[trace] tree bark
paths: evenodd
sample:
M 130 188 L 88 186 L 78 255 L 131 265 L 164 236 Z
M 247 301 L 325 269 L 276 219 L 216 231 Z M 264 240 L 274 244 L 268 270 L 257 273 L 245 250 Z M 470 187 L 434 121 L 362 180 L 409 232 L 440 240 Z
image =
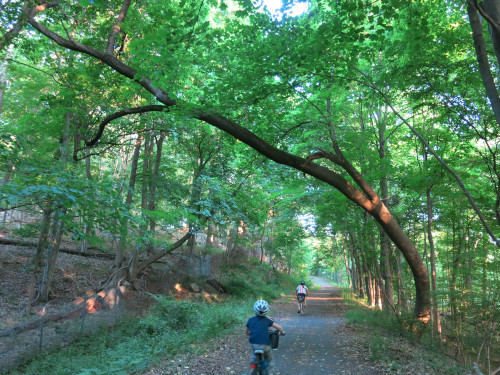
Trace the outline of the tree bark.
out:
M 433 329 L 437 332 L 438 336 L 441 336 L 441 324 L 438 309 L 437 296 L 436 294 L 437 290 L 436 267 L 436 259 L 434 242 L 433 235 L 433 212 L 431 196 L 431 187 L 426 188 L 427 212 L 427 228 L 429 245 L 430 251 L 431 273 L 432 299 L 432 307 Z
M 474 5 L 469 0 L 467 10 L 472 31 L 475 50 L 480 73 L 485 89 L 487 95 L 498 125 L 500 125 L 500 98 L 491 71 L 482 30 L 481 22 L 477 11 Z
M 380 233 L 381 253 L 381 266 L 383 270 L 382 275 L 384 279 L 384 292 L 385 296 L 383 305 L 386 309 L 388 304 L 394 307 L 394 295 L 393 280 L 391 264 L 391 244 L 388 238 L 383 231 Z M 381 160 L 386 160 L 386 139 L 385 135 L 386 129 L 386 122 L 379 114 L 380 121 L 377 121 L 377 124 L 379 136 L 379 155 Z M 387 176 L 384 176 L 380 182 L 380 189 L 383 203 L 388 207 L 389 195 Z
M 500 3 L 496 0 L 484 0 L 482 3 L 483 8 L 481 9 L 480 5 L 475 2 L 474 4 L 478 9 L 483 16 L 487 20 L 489 28 L 491 38 L 493 46 L 497 60 L 497 65 L 500 69 Z
M 53 225 L 52 232 L 48 248 L 40 286 L 39 295 L 39 301 L 46 302 L 49 300 L 49 295 L 52 281 L 55 271 L 55 265 L 59 251 L 63 233 L 63 220 L 66 210 L 61 207 L 56 210 Z
M 148 210 L 154 211 L 156 207 L 156 191 L 158 184 L 159 174 L 159 170 L 161 163 L 163 145 L 166 135 L 166 133 L 162 130 L 160 135 L 156 141 L 156 154 L 154 166 L 150 184 L 149 193 Z M 149 225 L 149 230 L 154 232 L 156 225 L 156 220 L 151 217 Z
M 127 209 L 129 209 L 133 200 L 133 193 L 135 188 L 138 164 L 142 142 L 143 138 L 142 135 L 138 135 L 135 145 L 134 149 L 129 180 L 127 192 L 126 201 L 125 201 Z M 119 270 L 122 266 L 123 262 L 125 258 L 125 252 L 127 244 L 128 228 L 128 219 L 122 218 L 120 238 L 116 255 L 115 262 L 115 267 Z

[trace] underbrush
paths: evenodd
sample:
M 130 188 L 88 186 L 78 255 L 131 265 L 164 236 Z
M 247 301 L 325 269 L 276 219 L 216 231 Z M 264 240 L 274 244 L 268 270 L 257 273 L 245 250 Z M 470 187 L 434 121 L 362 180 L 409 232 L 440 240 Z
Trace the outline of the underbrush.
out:
M 11 372 L 14 375 L 28 374 L 79 375 L 123 374 L 140 373 L 147 369 L 152 362 L 183 352 L 197 353 L 196 345 L 226 334 L 239 325 L 243 326 L 245 322 L 253 313 L 253 303 L 255 299 L 266 299 L 270 301 L 280 296 L 282 290 L 289 289 L 296 281 L 272 270 L 269 266 L 251 264 L 247 267 L 235 266 L 226 272 L 222 282 L 228 293 L 224 302 L 192 302 L 184 300 L 178 301 L 170 296 L 151 295 L 156 301 L 145 318 L 131 318 L 120 322 L 112 329 L 103 329 L 80 339 L 57 351 L 40 355 L 34 358 L 28 363 Z
M 272 268 L 266 263 L 259 263 L 256 259 L 252 259 L 246 264 L 234 264 L 226 266 L 223 270 L 223 274 L 221 282 L 232 297 L 248 301 L 260 299 L 271 300 L 278 298 L 282 295 L 284 290 L 294 290 L 297 282 L 297 279 L 279 272 Z
M 349 306 L 349 311 L 345 314 L 349 325 L 359 336 L 363 337 L 369 351 L 371 360 L 384 368 L 387 372 L 395 374 L 410 374 L 417 375 L 424 374 L 447 375 L 472 374 L 472 372 L 453 359 L 447 356 L 447 346 L 437 338 L 432 336 L 428 329 L 419 339 L 412 329 L 415 325 L 413 315 L 404 313 L 397 318 L 392 313 L 371 309 L 358 302 L 348 291 L 343 293 L 343 297 Z

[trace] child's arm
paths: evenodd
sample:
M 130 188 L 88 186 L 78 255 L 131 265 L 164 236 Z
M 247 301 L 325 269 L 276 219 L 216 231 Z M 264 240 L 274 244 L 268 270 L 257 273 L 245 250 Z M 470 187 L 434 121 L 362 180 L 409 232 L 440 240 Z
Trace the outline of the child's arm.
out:
M 246 335 L 249 335 L 250 333 L 250 331 L 248 327 L 246 327 Z
M 272 327 L 278 330 L 279 332 L 280 330 L 281 335 L 283 335 L 284 337 L 285 333 L 281 326 L 274 322 L 273 321 Z

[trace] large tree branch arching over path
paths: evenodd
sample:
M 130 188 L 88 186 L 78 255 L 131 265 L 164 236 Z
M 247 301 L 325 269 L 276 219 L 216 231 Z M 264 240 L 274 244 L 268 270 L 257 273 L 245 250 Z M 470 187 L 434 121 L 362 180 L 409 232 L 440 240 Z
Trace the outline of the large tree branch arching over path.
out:
M 411 268 L 415 283 L 416 294 L 415 315 L 426 324 L 430 316 L 430 286 L 428 274 L 421 257 L 412 241 L 406 236 L 387 208 L 376 194 L 365 194 L 340 175 L 329 169 L 304 158 L 286 152 L 275 147 L 237 123 L 225 117 L 206 111 L 202 108 L 191 110 L 191 117 L 204 121 L 225 132 L 251 147 L 261 154 L 277 163 L 286 165 L 309 175 L 328 184 L 336 189 L 349 199 L 365 210 L 378 222 L 402 253 Z M 182 103 L 173 99 L 162 89 L 154 86 L 151 80 L 136 76 L 136 70 L 122 62 L 109 52 L 103 52 L 77 42 L 68 40 L 53 32 L 35 20 L 36 14 L 49 8 L 57 6 L 59 2 L 55 1 L 31 9 L 28 14 L 28 21 L 35 29 L 61 46 L 68 49 L 86 54 L 100 60 L 122 75 L 136 82 L 154 96 L 161 103 L 169 108 Z M 125 8 L 126 0 L 120 14 L 123 20 Z M 366 192 L 365 186 L 361 186 L 362 190 Z M 353 172 L 347 169 L 348 173 Z

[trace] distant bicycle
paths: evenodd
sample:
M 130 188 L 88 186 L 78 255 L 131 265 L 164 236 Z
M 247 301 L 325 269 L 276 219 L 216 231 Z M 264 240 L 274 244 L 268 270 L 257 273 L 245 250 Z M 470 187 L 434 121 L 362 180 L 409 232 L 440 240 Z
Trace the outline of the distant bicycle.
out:
M 299 295 L 297 296 L 298 304 L 298 311 L 302 316 L 304 313 L 304 307 L 305 295 Z

